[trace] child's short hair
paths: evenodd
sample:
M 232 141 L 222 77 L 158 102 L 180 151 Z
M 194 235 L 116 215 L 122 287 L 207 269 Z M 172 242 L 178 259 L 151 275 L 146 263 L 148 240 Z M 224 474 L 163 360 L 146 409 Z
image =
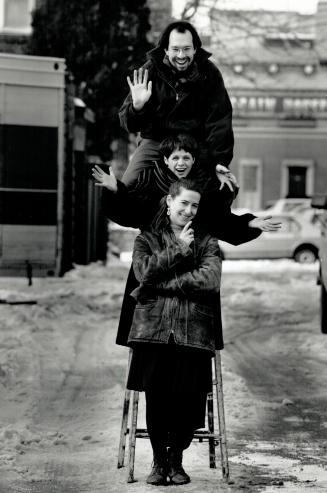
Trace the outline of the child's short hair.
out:
M 162 154 L 167 158 L 176 150 L 183 150 L 190 153 L 195 160 L 198 156 L 198 145 L 195 139 L 191 135 L 182 133 L 174 136 L 170 136 L 164 139 L 161 143 L 159 149 Z

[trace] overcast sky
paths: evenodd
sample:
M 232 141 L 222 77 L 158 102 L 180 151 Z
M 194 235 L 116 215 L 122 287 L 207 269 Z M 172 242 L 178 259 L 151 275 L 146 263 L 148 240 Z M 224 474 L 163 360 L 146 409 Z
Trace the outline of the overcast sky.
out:
M 302 13 L 314 13 L 316 10 L 318 0 L 248 0 L 217 0 L 217 6 L 233 8 L 246 9 L 253 9 L 262 8 L 268 10 L 294 10 L 298 11 Z M 174 15 L 178 16 L 186 1 L 187 0 L 173 0 L 174 8 Z M 209 1 L 206 0 L 205 4 Z

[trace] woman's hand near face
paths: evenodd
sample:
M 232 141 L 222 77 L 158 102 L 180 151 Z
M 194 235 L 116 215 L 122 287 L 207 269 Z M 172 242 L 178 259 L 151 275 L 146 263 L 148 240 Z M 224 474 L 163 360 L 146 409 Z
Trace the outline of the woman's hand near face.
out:
M 179 239 L 186 243 L 189 246 L 194 240 L 194 231 L 191 226 L 192 222 L 190 220 L 184 227 L 181 232 L 179 236 Z
M 98 186 L 104 187 L 111 191 L 111 192 L 116 193 L 118 189 L 117 184 L 117 180 L 112 170 L 112 169 L 109 168 L 109 174 L 105 172 L 97 165 L 96 164 L 92 170 L 92 175 L 93 177 L 96 181 L 95 185 Z

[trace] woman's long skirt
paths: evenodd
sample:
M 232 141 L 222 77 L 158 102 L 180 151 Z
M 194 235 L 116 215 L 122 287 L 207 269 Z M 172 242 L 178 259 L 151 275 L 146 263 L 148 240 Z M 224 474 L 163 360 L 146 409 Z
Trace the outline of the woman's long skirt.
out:
M 208 351 L 179 345 L 170 340 L 169 344 L 153 344 L 136 343 L 133 347 L 133 351 L 127 385 L 128 389 L 147 392 L 158 396 L 162 402 L 162 397 L 166 395 L 169 406 L 167 413 L 175 421 L 183 422 L 186 414 L 189 421 L 193 423 L 194 429 L 205 427 L 205 416 L 207 395 L 212 389 L 212 354 Z

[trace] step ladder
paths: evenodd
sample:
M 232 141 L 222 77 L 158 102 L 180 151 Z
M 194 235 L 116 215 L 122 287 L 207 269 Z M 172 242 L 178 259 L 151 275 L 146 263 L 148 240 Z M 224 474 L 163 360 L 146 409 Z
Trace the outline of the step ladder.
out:
M 216 452 L 215 448 L 219 443 L 221 466 L 223 479 L 228 483 L 229 477 L 229 469 L 227 445 L 225 422 L 221 358 L 220 351 L 216 351 L 213 364 L 214 368 L 213 374 L 212 389 L 207 398 L 207 429 L 196 430 L 194 434 L 193 440 L 208 441 L 209 447 L 209 468 L 216 468 Z M 134 476 L 135 452 L 137 438 L 149 438 L 147 430 L 143 428 L 137 428 L 139 393 L 138 391 L 132 391 L 126 388 L 124 398 L 117 467 L 120 468 L 124 467 L 127 435 L 129 434 L 128 469 L 127 482 L 131 483 L 135 481 Z M 216 407 L 218 420 L 218 428 L 217 432 L 215 431 L 214 418 L 215 414 L 213 409 Z M 130 428 L 128 428 L 129 411 L 131 399 L 132 394 L 132 409 L 130 421 Z M 128 377 L 132 353 L 130 348 L 127 375 Z M 216 397 L 216 406 L 213 405 Z

